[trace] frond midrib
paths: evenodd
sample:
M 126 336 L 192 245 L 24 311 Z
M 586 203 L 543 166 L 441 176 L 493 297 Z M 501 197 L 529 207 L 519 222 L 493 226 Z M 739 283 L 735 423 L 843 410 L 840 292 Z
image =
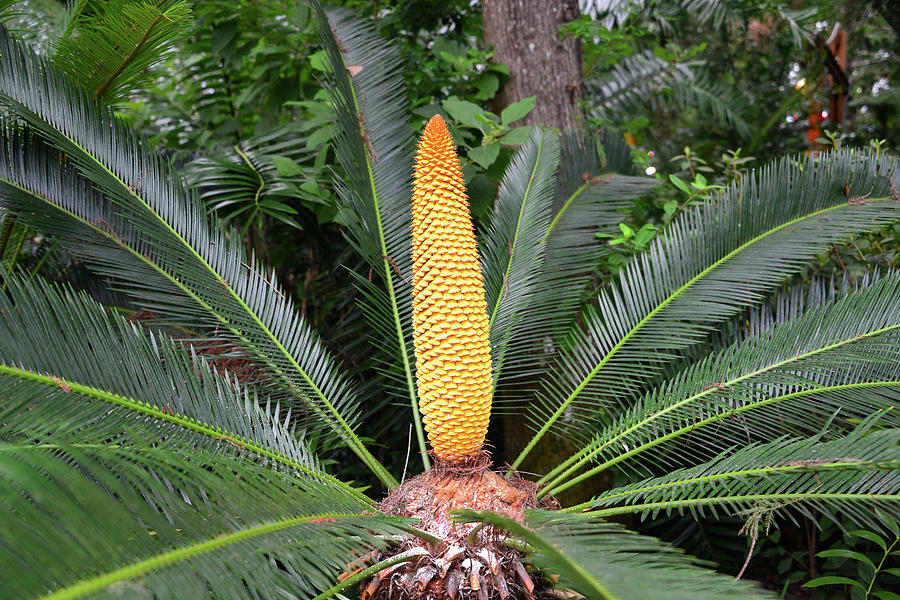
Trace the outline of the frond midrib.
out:
M 110 73 L 104 82 L 102 82 L 95 92 L 95 96 L 99 98 L 103 95 L 116 78 L 127 66 L 131 59 L 135 57 L 143 46 L 158 23 L 164 19 L 168 20 L 168 17 L 163 13 L 158 16 L 149 26 L 140 40 L 115 70 Z
M 594 184 L 594 181 L 588 181 L 579 186 L 569 197 L 565 202 L 559 211 L 554 217 L 549 225 L 546 233 L 540 242 L 546 242 L 552 233 L 559 221 L 578 197 Z
M 827 501 L 827 500 L 849 502 L 857 501 L 874 502 L 900 502 L 900 494 L 842 493 L 791 492 L 791 493 L 752 494 L 732 496 L 713 496 L 709 495 L 699 498 L 628 505 L 591 511 L 591 514 L 599 518 L 646 511 L 680 509 L 699 506 L 723 505 L 764 501 L 783 501 L 793 503 L 811 499 Z

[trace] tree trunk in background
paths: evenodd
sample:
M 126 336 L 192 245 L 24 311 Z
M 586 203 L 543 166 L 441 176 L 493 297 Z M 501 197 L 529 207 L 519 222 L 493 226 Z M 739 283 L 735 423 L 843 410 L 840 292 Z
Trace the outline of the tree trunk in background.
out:
M 482 0 L 483 40 L 494 47 L 496 61 L 509 65 L 510 77 L 495 100 L 501 108 L 529 96 L 538 96 L 535 108 L 521 124 L 542 124 L 569 132 L 584 119 L 579 103 L 585 96 L 582 73 L 583 61 L 580 41 L 573 39 L 560 40 L 559 27 L 565 23 L 578 19 L 580 14 L 577 0 Z
M 518 124 L 541 124 L 568 132 L 579 131 L 584 125 L 584 114 L 579 102 L 584 99 L 583 60 L 580 41 L 573 39 L 562 40 L 559 31 L 561 25 L 579 18 L 578 0 L 482 0 L 483 34 L 485 42 L 493 45 L 496 61 L 508 64 L 510 77 L 495 99 L 495 112 L 499 113 L 507 105 L 530 96 L 538 96 L 534 110 Z M 520 467 L 524 472 L 547 473 L 571 455 L 576 448 L 570 440 L 547 434 Z M 502 457 L 494 457 L 511 463 L 534 434 L 519 410 L 502 413 Z M 577 504 L 610 487 L 606 477 L 600 476 L 567 490 L 559 500 L 565 505 Z M 564 145 L 561 156 L 564 161 L 568 149 Z

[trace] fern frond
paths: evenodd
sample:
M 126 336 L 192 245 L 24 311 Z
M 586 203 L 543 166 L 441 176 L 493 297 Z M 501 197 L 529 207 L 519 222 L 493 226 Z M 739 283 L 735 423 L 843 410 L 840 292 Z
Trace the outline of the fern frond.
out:
M 51 148 L 8 126 L 1 137 L 0 168 L 3 191 L 0 202 L 17 206 L 47 232 L 77 243 L 79 249 L 136 301 L 177 323 L 228 339 L 271 372 L 273 383 L 291 398 L 304 400 L 311 425 L 330 430 L 361 458 L 386 485 L 396 484 L 392 476 L 372 457 L 353 430 L 360 406 L 357 396 L 318 337 L 297 314 L 290 300 L 282 293 L 274 277 L 266 277 L 254 259 L 246 256 L 238 240 L 225 236 L 208 217 L 178 173 L 149 149 L 143 138 L 122 126 L 108 108 L 97 105 L 55 68 L 27 52 L 23 46 L 0 31 L 0 101 L 48 142 Z M 98 237 L 106 241 L 94 249 Z M 75 196 L 69 188 L 85 192 Z

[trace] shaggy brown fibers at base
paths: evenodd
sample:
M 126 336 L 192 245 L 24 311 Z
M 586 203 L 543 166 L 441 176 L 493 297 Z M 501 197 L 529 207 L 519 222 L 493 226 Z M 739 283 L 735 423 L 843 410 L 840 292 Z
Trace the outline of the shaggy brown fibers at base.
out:
M 558 508 L 554 500 L 539 502 L 536 497 L 537 485 L 517 476 L 505 477 L 490 470 L 490 457 L 484 453 L 465 463 L 438 463 L 430 470 L 404 483 L 393 491 L 380 503 L 379 508 L 384 513 L 418 520 L 416 527 L 442 540 L 439 545 L 413 536 L 374 557 L 377 562 L 417 548 L 422 549 L 416 558 L 384 569 L 362 585 L 362 600 L 539 600 L 552 597 L 543 581 L 531 577 L 522 563 L 522 553 L 503 543 L 506 535 L 492 526 L 454 522 L 450 513 L 457 510 L 489 511 L 520 520 L 524 510 L 534 508 Z

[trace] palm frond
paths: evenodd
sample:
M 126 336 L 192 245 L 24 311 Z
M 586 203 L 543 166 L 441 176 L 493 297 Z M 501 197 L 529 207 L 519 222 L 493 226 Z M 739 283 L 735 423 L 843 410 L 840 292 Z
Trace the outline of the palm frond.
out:
M 721 350 L 749 337 L 758 336 L 780 323 L 799 318 L 808 311 L 834 303 L 854 291 L 868 288 L 882 279 L 885 274 L 876 270 L 857 277 L 847 272 L 839 276 L 823 277 L 812 277 L 807 281 L 792 281 L 771 297 L 757 306 L 751 306 L 745 313 L 737 315 L 733 320 L 714 333 L 711 339 L 713 350 Z
M 563 142 L 558 184 L 551 214 L 552 218 L 541 236 L 540 244 L 544 258 L 540 268 L 534 272 L 528 307 L 528 326 L 519 328 L 508 343 L 502 377 L 496 384 L 504 393 L 503 401 L 521 402 L 523 388 L 533 386 L 533 375 L 555 359 L 562 341 L 572 326 L 596 265 L 604 249 L 597 241 L 596 233 L 616 230 L 632 200 L 655 187 L 656 181 L 646 177 L 636 177 L 600 171 L 593 141 L 576 134 L 567 136 Z
M 138 302 L 180 324 L 228 339 L 270 370 L 273 383 L 292 398 L 304 400 L 312 425 L 328 429 L 341 439 L 386 485 L 397 482 L 370 454 L 353 430 L 360 404 L 348 380 L 341 375 L 324 345 L 298 314 L 273 277 L 266 277 L 253 258 L 245 256 L 239 240 L 227 237 L 203 211 L 195 195 L 168 163 L 163 162 L 142 137 L 125 128 L 106 107 L 96 104 L 56 68 L 33 55 L 2 31 L 0 35 L 0 101 L 52 147 L 31 140 L 9 125 L 0 137 L 3 145 L 0 161 L 3 190 L 0 201 L 26 209 L 29 218 L 40 222 L 42 230 L 78 244 L 80 250 Z M 107 241 L 94 249 L 90 243 L 99 237 Z M 86 193 L 73 195 L 69 187 Z
M 481 250 L 489 323 L 494 385 L 498 381 L 509 342 L 522 324 L 538 285 L 546 250 L 545 238 L 551 219 L 556 169 L 559 161 L 559 138 L 552 132 L 536 128 L 532 132 L 528 141 L 514 156 L 502 180 L 497 201 L 484 226 Z
M 766 292 L 801 270 L 805 262 L 834 240 L 896 220 L 900 203 L 895 191 L 896 163 L 869 152 L 844 151 L 796 162 L 785 160 L 766 168 L 683 215 L 640 256 L 620 272 L 619 281 L 599 294 L 597 307 L 588 311 L 584 331 L 579 332 L 573 349 L 565 354 L 546 382 L 534 408 L 534 421 L 541 424 L 537 438 L 559 423 L 561 417 L 571 418 L 578 407 L 586 409 L 578 419 L 603 419 L 601 408 L 614 411 L 614 401 L 625 404 L 686 350 L 704 340 L 713 326 L 730 318 L 745 307 L 760 303 Z
M 148 69 L 163 58 L 164 54 L 180 39 L 187 35 L 193 23 L 193 16 L 190 4 L 184 0 L 165 0 L 158 2 L 143 0 L 114 0 L 101 2 L 81 2 L 81 10 L 73 13 L 63 36 L 55 42 L 54 62 L 82 85 L 93 92 L 94 98 L 112 104 L 124 100 L 147 76 Z
M 731 440 L 746 438 L 748 443 L 796 433 L 805 434 L 825 425 L 838 431 L 852 426 L 855 420 L 882 410 L 881 419 L 892 426 L 900 425 L 900 415 L 889 409 L 900 397 L 900 275 L 892 274 L 866 288 L 856 291 L 829 305 L 823 305 L 709 356 L 649 393 L 602 431 L 573 458 L 562 465 L 546 491 L 560 491 L 585 477 L 614 465 L 623 466 L 639 455 L 645 464 L 657 464 L 672 468 L 687 460 L 710 456 Z M 602 464 L 577 477 L 571 476 L 594 457 Z
M 712 566 L 684 554 L 654 538 L 633 534 L 617 524 L 606 522 L 591 514 L 576 515 L 549 511 L 529 511 L 524 525 L 510 518 L 490 513 L 462 513 L 463 520 L 490 523 L 503 529 L 527 543 L 532 551 L 529 561 L 558 576 L 560 587 L 571 589 L 592 600 L 622 600 L 661 597 L 674 599 L 721 598 L 760 598 L 769 597 L 763 591 L 703 567 Z
M 220 148 L 190 163 L 184 173 L 189 183 L 197 187 L 201 199 L 209 209 L 218 211 L 225 223 L 235 223 L 243 232 L 266 215 L 295 228 L 301 227 L 294 217 L 298 212 L 294 205 L 298 198 L 311 199 L 311 195 L 302 192 L 301 187 L 306 181 L 302 170 L 288 174 L 279 171 L 276 161 L 281 159 L 294 162 L 291 167 L 308 159 L 311 153 L 306 149 L 307 138 L 294 127 L 282 127 L 258 136 L 243 140 L 231 147 Z
M 805 7 L 798 10 L 791 10 L 783 6 L 757 7 L 750 5 L 751 11 L 748 15 L 747 7 L 720 0 L 681 0 L 672 4 L 689 13 L 693 21 L 699 25 L 711 23 L 713 27 L 720 30 L 733 25 L 743 27 L 749 16 L 756 12 L 763 14 L 767 11 L 777 16 L 779 20 L 788 24 L 796 47 L 800 49 L 805 41 L 812 41 L 813 35 L 808 28 L 804 28 L 802 23 L 814 20 L 818 12 L 818 8 L 813 6 Z
M 720 127 L 732 129 L 743 139 L 750 139 L 752 132 L 749 124 L 742 115 L 746 105 L 744 99 L 735 95 L 732 90 L 704 73 L 700 63 L 673 63 L 654 55 L 651 50 L 644 50 L 622 59 L 609 73 L 585 83 L 597 112 L 621 125 L 616 119 L 636 111 L 652 112 L 675 105 L 680 110 L 696 110 L 701 114 L 711 116 Z
M 376 334 L 377 347 L 386 348 L 385 372 L 391 376 L 411 407 L 421 457 L 426 467 L 430 464 L 419 412 L 412 355 L 411 224 L 410 203 L 413 141 L 405 107 L 403 82 L 399 74 L 400 56 L 380 39 L 371 25 L 353 17 L 346 11 L 336 9 L 327 13 L 316 0 L 313 7 L 330 66 L 330 91 L 337 118 L 336 155 L 344 173 L 337 186 L 342 204 L 341 214 L 350 241 L 371 267 L 370 273 L 380 280 L 383 288 L 372 282 L 370 278 L 356 273 L 357 283 L 369 305 L 364 309 Z
M 825 442 L 820 435 L 799 439 L 786 438 L 727 451 L 701 465 L 627 485 L 604 493 L 586 505 L 598 509 L 595 514 L 606 517 L 616 514 L 633 513 L 645 518 L 665 514 L 690 512 L 694 517 L 719 516 L 722 510 L 738 515 L 766 513 L 767 521 L 779 513 L 797 513 L 810 516 L 813 509 L 841 523 L 835 516 L 838 512 L 857 526 L 876 529 L 883 526 L 882 514 L 896 518 L 900 512 L 900 433 L 895 429 L 871 431 L 877 415 L 846 436 Z
M 0 438 L 10 441 L 28 439 L 38 444 L 47 431 L 70 442 L 127 445 L 137 429 L 147 428 L 162 439 L 176 440 L 185 447 L 217 451 L 229 446 L 282 467 L 322 481 L 361 497 L 358 493 L 326 474 L 302 441 L 295 438 L 290 427 L 291 416 L 277 405 L 261 405 L 238 384 L 213 372 L 200 358 L 191 355 L 166 336 L 149 334 L 106 310 L 85 295 L 58 289 L 24 275 L 5 274 L 6 292 L 0 299 L 0 385 L 5 401 L 0 409 Z
M 15 17 L 19 13 L 13 8 L 20 0 L 0 0 L 0 23 L 4 23 Z
M 176 439 L 156 439 L 151 427 L 139 427 L 130 444 L 81 443 L 48 433 L 40 443 L 0 441 L 0 509 L 4 543 L 0 543 L 0 593 L 3 597 L 71 599 L 104 594 L 164 598 L 272 598 L 282 596 L 309 598 L 332 585 L 335 578 L 358 553 L 383 546 L 388 536 L 400 534 L 396 520 L 367 513 L 368 505 L 336 488 L 289 476 L 247 460 L 236 451 L 183 448 Z

